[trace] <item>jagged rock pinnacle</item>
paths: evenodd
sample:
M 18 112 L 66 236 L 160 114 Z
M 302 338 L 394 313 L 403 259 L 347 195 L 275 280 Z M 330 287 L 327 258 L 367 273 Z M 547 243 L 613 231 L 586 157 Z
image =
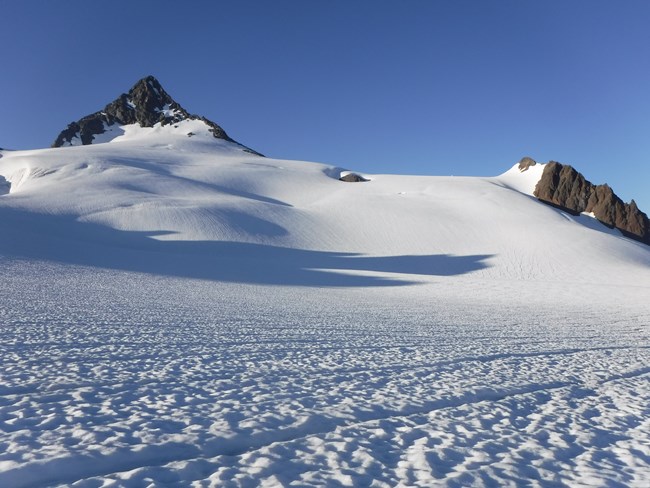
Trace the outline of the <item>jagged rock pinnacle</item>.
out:
M 552 161 L 545 165 L 541 178 L 534 189 L 534 195 L 541 201 L 577 215 L 583 212 L 593 213 L 595 217 L 609 227 L 619 229 L 624 235 L 650 245 L 650 221 L 645 213 L 640 210 L 634 200 L 629 203 L 624 203 L 607 184 L 595 185 L 588 180 L 572 166 Z
M 60 147 L 66 145 L 73 145 L 74 138 L 78 138 L 82 145 L 93 144 L 94 136 L 105 132 L 106 128 L 116 124 L 121 125 L 138 124 L 142 127 L 152 127 L 157 124 L 166 125 L 186 120 L 201 120 L 208 126 L 209 130 L 216 138 L 239 144 L 228 136 L 226 132 L 217 124 L 203 117 L 190 114 L 169 95 L 154 76 L 148 76 L 138 81 L 128 92 L 121 95 L 102 110 L 86 116 L 75 122 L 70 123 L 67 128 L 60 133 L 51 147 Z M 260 154 L 243 146 L 249 152 Z

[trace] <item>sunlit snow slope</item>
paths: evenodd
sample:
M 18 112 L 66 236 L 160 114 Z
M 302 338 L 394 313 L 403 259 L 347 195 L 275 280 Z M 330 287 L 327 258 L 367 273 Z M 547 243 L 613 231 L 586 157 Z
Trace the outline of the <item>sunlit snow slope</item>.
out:
M 239 259 L 272 257 L 273 264 L 298 257 L 300 267 L 369 272 L 375 279 L 411 280 L 420 275 L 459 275 L 467 273 L 490 279 L 563 280 L 616 283 L 646 276 L 650 262 L 649 247 L 632 242 L 587 216 L 577 218 L 538 203 L 530 195 L 541 172 L 541 164 L 522 173 L 516 167 L 496 178 L 371 175 L 368 183 L 347 183 L 338 181 L 341 169 L 320 164 L 262 158 L 243 152 L 239 146 L 212 138 L 199 121 L 183 121 L 182 127 L 126 128 L 126 133 L 109 144 L 5 153 L 0 165 L 0 173 L 11 183 L 10 193 L 2 199 L 0 210 L 11 231 L 1 245 L 5 253 L 156 272 L 158 263 L 129 259 L 121 250 L 177 253 L 182 261 L 191 258 L 193 267 L 166 271 L 202 277 L 238 279 L 226 270 L 210 269 L 203 258 L 235 257 Z M 102 256 L 80 255 L 75 248 L 99 244 L 104 249 Z M 286 274 L 301 270 L 289 265 Z M 326 284 L 337 284 L 333 276 Z
M 625 238 L 588 216 L 575 217 L 540 203 L 531 195 L 543 167 L 535 165 L 522 173 L 517 166 L 497 177 L 449 177 L 364 175 L 370 182 L 339 182 L 342 167 L 258 157 L 210 134 L 199 119 L 161 127 L 122 126 L 109 143 L 51 149 L 0 152 L 0 184 L 0 486 L 316 486 L 645 486 L 650 476 L 650 247 Z

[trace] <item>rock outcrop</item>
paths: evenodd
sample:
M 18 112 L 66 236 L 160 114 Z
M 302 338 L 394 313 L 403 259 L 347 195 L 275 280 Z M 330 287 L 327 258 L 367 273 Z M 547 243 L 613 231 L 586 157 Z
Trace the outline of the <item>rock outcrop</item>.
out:
M 51 147 L 58 147 L 74 144 L 74 139 L 78 138 L 82 145 L 92 144 L 95 136 L 105 132 L 106 128 L 116 124 L 123 125 L 138 124 L 142 127 L 152 127 L 157 124 L 165 125 L 172 124 L 185 120 L 201 120 L 208 126 L 208 130 L 217 138 L 238 144 L 251 153 L 260 154 L 238 143 L 229 137 L 223 128 L 206 118 L 191 114 L 178 104 L 163 88 L 155 77 L 149 76 L 138 81 L 129 92 L 121 95 L 102 110 L 86 116 L 78 121 L 70 123 L 57 137 Z
M 369 180 L 355 173 L 350 172 L 344 175 L 339 178 L 340 181 L 349 182 L 365 182 L 369 181 Z
M 600 221 L 611 228 L 617 228 L 625 235 L 632 238 L 650 245 L 650 222 L 647 215 L 639 209 L 633 199 L 629 204 L 622 201 L 607 184 L 595 185 L 590 182 L 580 173 L 570 166 L 551 161 L 544 168 L 543 174 L 535 189 L 534 194 L 541 201 L 577 215 L 583 212 L 591 213 Z
M 538 163 L 536 161 L 529 157 L 523 157 L 520 161 L 518 165 L 518 169 L 522 172 L 527 170 L 530 166 L 534 166 Z

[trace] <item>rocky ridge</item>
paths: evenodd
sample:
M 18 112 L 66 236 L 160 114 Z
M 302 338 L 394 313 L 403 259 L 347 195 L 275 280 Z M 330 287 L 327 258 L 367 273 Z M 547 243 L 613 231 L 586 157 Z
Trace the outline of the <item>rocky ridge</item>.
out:
M 163 88 L 156 78 L 152 76 L 147 76 L 136 83 L 128 92 L 121 95 L 102 110 L 86 116 L 75 122 L 70 123 L 58 136 L 51 147 L 59 147 L 69 145 L 74 145 L 74 139 L 78 138 L 82 145 L 92 144 L 96 135 L 103 134 L 107 128 L 116 124 L 123 125 L 138 124 L 142 127 L 152 127 L 157 124 L 166 125 L 177 123 L 184 120 L 201 120 L 208 126 L 208 130 L 218 139 L 222 139 L 239 145 L 247 151 L 261 156 L 262 155 L 242 145 L 228 136 L 224 129 L 215 123 L 203 117 L 191 114 L 176 102 Z
M 594 185 L 572 166 L 552 161 L 545 165 L 542 175 L 535 188 L 534 195 L 541 201 L 568 212 L 577 215 L 584 212 L 593 214 L 595 218 L 611 228 L 615 228 L 621 231 L 624 235 L 644 243 L 650 245 L 650 222 L 647 215 L 639 209 L 634 199 L 629 204 L 622 201 L 607 184 Z M 519 169 L 524 171 L 536 162 L 530 158 L 523 158 L 519 165 Z

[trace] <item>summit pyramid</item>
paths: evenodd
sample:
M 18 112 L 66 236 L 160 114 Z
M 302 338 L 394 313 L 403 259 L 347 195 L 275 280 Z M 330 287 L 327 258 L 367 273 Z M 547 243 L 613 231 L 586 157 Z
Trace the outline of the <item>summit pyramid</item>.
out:
M 122 94 L 103 109 L 70 123 L 57 137 L 51 147 L 57 147 L 81 145 L 87 145 L 99 142 L 109 142 L 122 132 L 114 130 L 124 126 L 136 124 L 143 128 L 152 128 L 158 125 L 163 126 L 177 124 L 182 121 L 195 120 L 203 122 L 208 130 L 215 138 L 224 140 L 241 146 L 248 151 L 258 155 L 260 154 L 238 143 L 228 136 L 224 129 L 217 124 L 201 116 L 191 114 L 170 96 L 154 76 L 148 76 L 138 81 L 128 92 Z M 188 136 L 194 135 L 189 131 Z

